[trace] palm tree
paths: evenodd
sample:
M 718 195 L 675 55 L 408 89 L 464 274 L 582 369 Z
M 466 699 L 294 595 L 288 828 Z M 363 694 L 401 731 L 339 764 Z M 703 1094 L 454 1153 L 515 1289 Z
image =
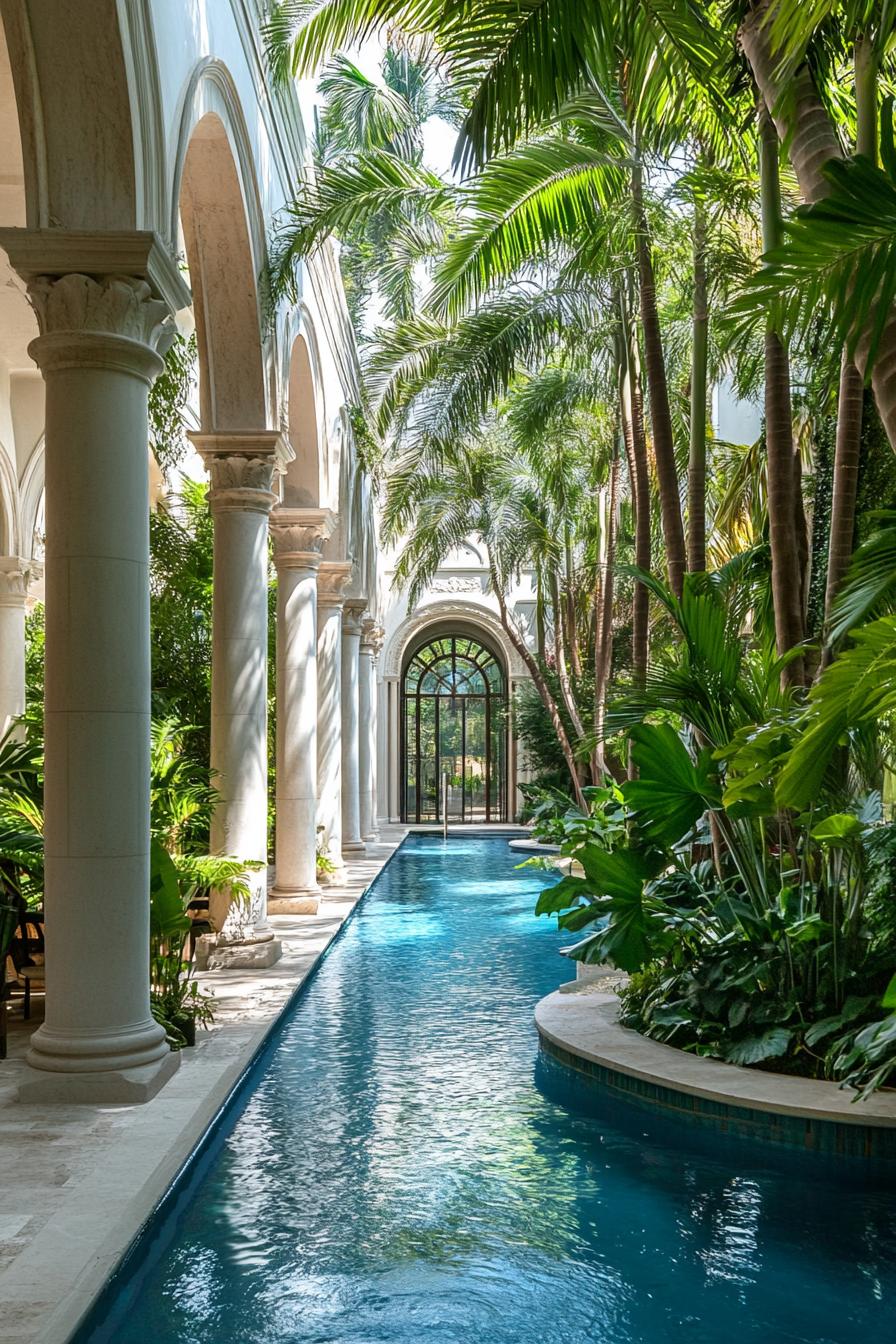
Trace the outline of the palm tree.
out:
M 384 316 L 396 320 L 410 317 L 417 307 L 418 269 L 438 252 L 456 219 L 456 192 L 423 164 L 423 128 L 432 117 L 456 122 L 460 113 L 457 93 L 439 74 L 430 44 L 419 42 L 388 46 L 382 60 L 382 80 L 371 79 L 343 55 L 338 53 L 322 73 L 319 88 L 325 99 L 314 142 L 312 166 L 280 220 L 271 250 L 268 284 L 273 301 L 284 295 L 296 299 L 296 262 L 316 250 L 331 233 L 339 236 L 342 246 L 340 257 L 352 317 L 359 332 L 364 330 L 374 288 Z
M 856 92 L 859 105 L 858 124 L 864 154 L 876 147 L 876 71 L 892 40 L 894 13 L 891 0 L 850 0 L 846 3 L 824 0 L 808 9 L 792 0 L 754 0 L 737 34 L 770 114 L 775 118 L 780 138 L 785 142 L 805 201 L 810 204 L 822 202 L 842 177 L 834 172 L 844 157 L 843 143 L 813 76 L 805 53 L 824 22 L 832 16 L 839 18 L 856 39 Z M 861 275 L 865 259 L 855 251 L 856 238 L 843 236 L 842 245 L 852 253 L 847 286 L 841 293 L 852 330 L 851 348 L 860 374 L 870 377 L 877 407 L 891 445 L 896 449 L 896 316 L 893 287 L 874 293 L 875 318 L 869 321 L 870 296 L 854 306 L 853 286 Z M 852 415 L 853 389 L 847 388 L 847 400 Z M 855 443 L 854 431 L 848 442 Z
M 569 771 L 571 789 L 580 808 L 585 808 L 575 747 L 543 666 L 530 648 L 507 602 L 512 574 L 526 563 L 555 573 L 562 554 L 546 518 L 538 484 L 528 478 L 517 455 L 510 450 L 505 435 L 495 428 L 492 433 L 459 443 L 450 453 L 441 444 L 434 460 L 428 459 L 422 442 L 395 464 L 388 479 L 384 511 L 384 536 L 388 540 L 404 542 L 396 564 L 396 581 L 408 587 L 410 601 L 414 604 L 450 551 L 473 535 L 487 550 L 491 588 L 497 600 L 502 626 L 526 666 L 552 724 Z
M 782 656 L 804 640 L 804 624 L 800 560 L 797 545 L 797 484 L 788 351 L 773 323 L 768 321 L 765 332 L 765 425 L 767 460 L 767 490 L 773 591 L 778 655 Z M 774 125 L 766 109 L 762 106 L 759 111 L 760 131 L 760 171 L 762 190 L 763 243 L 767 252 L 778 246 L 781 230 L 781 204 L 778 165 L 779 146 Z M 785 664 L 784 673 L 789 682 L 800 684 L 804 679 L 804 668 L 801 656 Z
M 487 165 L 472 194 L 479 227 L 463 228 L 435 278 L 434 305 L 440 314 L 487 287 L 497 274 L 505 276 L 525 260 L 528 246 L 542 256 L 546 245 L 586 222 L 596 203 L 607 203 L 626 191 L 638 271 L 644 355 L 668 569 L 672 586 L 678 590 L 685 567 L 685 545 L 671 415 L 644 191 L 645 154 L 681 138 L 687 92 L 692 90 L 686 118 L 692 127 L 698 106 L 705 113 L 707 100 L 695 99 L 688 75 L 697 62 L 708 76 L 714 56 L 714 31 L 705 25 L 690 0 L 668 0 L 655 7 L 627 0 L 583 26 L 573 8 L 545 2 L 523 11 L 494 13 L 464 6 L 442 8 L 416 3 L 399 6 L 388 0 L 360 10 L 340 0 L 330 0 L 312 11 L 288 3 L 281 6 L 267 31 L 275 70 L 308 73 L 332 45 L 365 38 L 376 26 L 391 22 L 432 31 L 449 70 L 475 74 L 477 84 L 461 133 L 457 158 L 466 165 L 481 164 L 500 151 L 511 151 L 493 174 Z M 559 115 L 564 129 L 544 144 L 513 145 Z M 575 123 L 576 135 L 570 140 L 566 130 Z

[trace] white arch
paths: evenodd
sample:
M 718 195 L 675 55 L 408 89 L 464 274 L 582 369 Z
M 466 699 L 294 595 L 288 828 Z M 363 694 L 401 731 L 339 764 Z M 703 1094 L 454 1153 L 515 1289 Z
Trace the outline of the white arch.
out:
M 529 677 L 525 666 L 510 641 L 497 616 L 488 609 L 471 602 L 453 600 L 436 602 L 412 613 L 389 638 L 383 650 L 382 665 L 384 678 L 400 678 L 405 656 L 410 646 L 425 637 L 427 628 L 455 623 L 481 630 L 488 642 L 500 652 L 511 680 L 521 680 Z
M 18 487 L 14 466 L 4 446 L 0 442 L 0 554 L 19 554 L 21 545 L 19 520 Z
M 29 558 L 33 558 L 34 535 L 44 489 L 44 435 L 42 434 L 29 456 L 22 477 L 20 487 L 20 509 L 22 533 L 22 554 Z
M 184 92 L 178 124 L 168 226 L 170 244 L 176 248 L 182 182 L 185 162 L 194 130 L 206 113 L 215 112 L 224 125 L 237 168 L 249 232 L 256 277 L 260 274 L 266 260 L 266 233 L 263 210 L 257 186 L 254 156 L 236 84 L 225 64 L 215 57 L 208 57 L 198 62 Z
M 282 418 L 284 430 L 296 455 L 286 470 L 282 483 L 282 497 L 285 504 L 298 506 L 331 507 L 329 484 L 329 445 L 326 433 L 325 396 L 319 349 L 313 324 L 304 305 L 299 305 L 295 311 L 298 323 L 287 322 L 284 333 L 281 381 L 287 393 L 281 399 L 284 408 Z

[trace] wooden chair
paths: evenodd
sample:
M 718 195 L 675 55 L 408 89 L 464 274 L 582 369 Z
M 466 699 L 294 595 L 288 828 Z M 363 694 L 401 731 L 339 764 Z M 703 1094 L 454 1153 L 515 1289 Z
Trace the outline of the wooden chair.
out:
M 0 904 L 0 1059 L 5 1059 L 7 1055 L 7 1007 L 8 985 L 8 953 L 19 929 L 20 909 L 18 905 Z
M 41 913 L 22 908 L 19 915 L 17 934 L 10 946 L 9 953 L 15 968 L 16 981 L 23 986 L 23 1015 L 26 1020 L 30 1019 L 32 990 L 45 991 L 45 983 L 43 917 Z

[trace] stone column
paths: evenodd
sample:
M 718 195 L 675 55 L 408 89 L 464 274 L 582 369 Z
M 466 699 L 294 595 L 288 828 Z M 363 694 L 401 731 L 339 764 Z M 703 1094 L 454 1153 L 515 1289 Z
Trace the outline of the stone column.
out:
M 180 1063 L 150 1013 L 148 968 L 150 851 L 149 747 L 150 715 L 148 389 L 163 367 L 159 353 L 171 338 L 169 312 L 184 303 L 185 293 L 175 267 L 151 234 L 108 236 L 3 230 L 0 241 L 27 285 L 41 333 L 28 347 L 46 382 L 45 483 L 46 494 L 45 885 L 47 997 L 44 1022 L 32 1038 L 26 1058 L 32 1069 L 18 1091 L 25 1101 L 144 1101 L 160 1088 Z
M 0 557 L 0 739 L 4 736 L 13 721 L 25 712 L 25 606 L 31 571 L 30 562 L 16 557 Z
M 344 594 L 352 570 L 349 563 L 322 561 L 318 576 L 318 825 L 321 829 L 324 848 L 338 875 L 342 870 L 342 730 L 341 689 L 342 679 L 342 646 L 341 631 Z
M 267 920 L 267 781 L 268 519 L 276 497 L 271 486 L 282 457 L 281 435 L 276 431 L 228 432 L 190 435 L 210 474 L 209 502 L 213 520 L 213 588 L 211 762 L 220 799 L 213 818 L 210 841 L 213 852 L 261 863 L 261 867 L 246 874 L 252 899 L 232 902 L 227 892 L 213 893 L 210 914 L 218 933 L 217 944 L 209 960 L 209 968 L 262 967 L 276 963 L 282 951 Z
M 331 511 L 319 509 L 291 509 L 279 507 L 272 512 L 271 526 L 278 579 L 277 608 L 277 683 L 276 878 L 268 908 L 271 913 L 317 913 L 320 892 L 316 878 L 317 808 L 317 577 L 323 543 L 332 530 L 335 519 Z
M 364 853 L 365 847 L 361 837 L 360 812 L 360 644 L 362 620 L 366 599 L 351 598 L 346 600 L 342 623 L 342 672 L 341 691 L 342 713 L 342 816 L 343 828 L 342 851 L 344 855 L 359 855 Z
M 378 840 L 376 817 L 376 788 L 378 733 L 376 661 L 383 639 L 383 632 L 374 619 L 368 617 L 362 623 L 360 649 L 359 711 L 360 725 L 359 760 L 360 794 L 360 819 L 361 837 L 365 842 Z
M 394 822 L 400 821 L 403 813 L 405 800 L 401 796 L 402 789 L 401 776 L 400 745 L 402 728 L 401 721 L 401 700 L 399 684 L 397 678 L 390 678 L 385 682 L 388 699 L 388 750 L 389 780 L 388 787 L 390 820 Z

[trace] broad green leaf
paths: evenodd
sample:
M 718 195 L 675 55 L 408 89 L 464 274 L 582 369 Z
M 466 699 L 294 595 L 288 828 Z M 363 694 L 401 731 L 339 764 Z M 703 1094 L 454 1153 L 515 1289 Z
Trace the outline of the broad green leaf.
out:
M 785 1054 L 793 1039 L 794 1031 L 781 1027 L 775 1027 L 760 1035 L 750 1037 L 730 1045 L 725 1049 L 724 1056 L 728 1062 L 741 1065 L 751 1065 L 768 1059 L 777 1058 Z
M 721 807 L 721 795 L 715 766 L 709 752 L 701 752 L 695 764 L 676 731 L 669 724 L 653 725 L 643 724 L 631 729 L 632 757 L 639 770 L 639 778 L 622 786 L 626 802 L 643 834 L 655 844 L 668 847 L 685 837 L 706 810 Z
M 576 854 L 584 869 L 588 885 L 598 895 L 625 900 L 640 899 L 645 882 L 658 874 L 663 862 L 662 857 L 654 853 L 629 849 L 605 850 L 592 842 L 582 847 Z
M 566 876 L 558 882 L 542 890 L 538 898 L 535 910 L 535 915 L 554 914 L 574 906 L 580 897 L 588 895 L 589 887 L 582 877 Z
M 837 813 L 829 816 L 818 823 L 811 831 L 811 835 L 818 843 L 837 846 L 849 841 L 855 840 L 861 837 L 864 827 L 857 817 L 851 814 Z

